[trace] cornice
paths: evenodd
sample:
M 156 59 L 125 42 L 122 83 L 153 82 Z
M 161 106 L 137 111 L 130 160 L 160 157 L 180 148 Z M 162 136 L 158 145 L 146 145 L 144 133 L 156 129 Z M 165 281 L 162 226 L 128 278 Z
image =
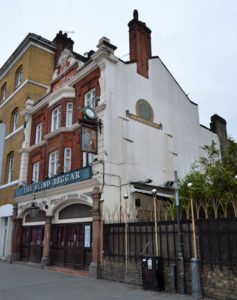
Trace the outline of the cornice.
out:
M 61 99 L 66 98 L 75 98 L 75 89 L 72 87 L 67 85 L 47 95 L 34 105 L 32 109 L 32 113 L 33 113 L 39 110 L 43 106 L 48 104 L 49 107 L 61 100 Z

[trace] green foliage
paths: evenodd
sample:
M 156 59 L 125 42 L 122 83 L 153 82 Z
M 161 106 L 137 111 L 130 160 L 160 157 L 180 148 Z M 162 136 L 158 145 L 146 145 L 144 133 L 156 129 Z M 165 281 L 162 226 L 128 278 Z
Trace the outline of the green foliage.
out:
M 218 150 L 214 142 L 209 146 L 204 146 L 203 149 L 206 153 L 206 157 L 201 157 L 199 162 L 194 165 L 191 171 L 180 183 L 180 190 L 181 206 L 187 210 L 190 197 L 193 197 L 197 218 L 202 208 L 206 218 L 211 215 L 218 216 L 226 216 L 229 214 L 237 216 L 237 180 L 235 176 L 237 173 L 237 156 L 236 158 L 237 148 L 236 143 L 231 139 L 227 148 L 226 155 L 223 160 L 220 159 Z M 192 183 L 192 187 L 190 188 L 186 185 L 190 182 Z

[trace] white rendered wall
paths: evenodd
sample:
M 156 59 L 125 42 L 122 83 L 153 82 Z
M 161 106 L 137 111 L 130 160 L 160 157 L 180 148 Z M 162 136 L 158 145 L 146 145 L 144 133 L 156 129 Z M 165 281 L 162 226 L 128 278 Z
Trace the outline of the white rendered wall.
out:
M 218 137 L 207 129 L 200 126 L 199 119 L 198 106 L 191 102 L 158 57 L 150 60 L 149 69 L 149 79 L 137 74 L 136 69 L 136 64 L 130 64 L 107 62 L 104 72 L 104 93 L 102 97 L 106 105 L 104 116 L 104 149 L 107 154 L 104 158 L 105 162 L 105 172 L 119 175 L 122 183 L 122 195 L 126 190 L 126 184 L 132 181 L 145 180 L 147 177 L 153 179 L 153 184 L 161 185 L 168 180 L 173 180 L 174 170 L 177 170 L 180 178 L 184 177 L 190 170 L 191 165 L 203 155 L 201 147 L 205 145 L 210 145 L 213 139 L 219 146 Z M 154 128 L 126 117 L 126 110 L 133 114 L 136 114 L 135 108 L 136 102 L 140 99 L 144 99 L 148 101 L 152 107 L 154 112 L 154 123 L 162 123 L 163 129 L 161 130 Z M 116 187 L 107 187 L 108 194 L 107 197 L 114 200 Z M 116 179 L 107 178 L 107 182 L 111 182 Z

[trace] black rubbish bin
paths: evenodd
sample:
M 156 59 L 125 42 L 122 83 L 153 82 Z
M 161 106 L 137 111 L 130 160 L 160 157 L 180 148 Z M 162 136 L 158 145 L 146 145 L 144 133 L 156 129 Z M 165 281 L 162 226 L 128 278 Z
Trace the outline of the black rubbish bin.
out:
M 164 289 L 164 279 L 162 262 L 162 258 L 159 256 L 142 256 L 141 267 L 142 265 L 142 273 L 143 289 L 146 290 L 150 290 L 163 291 Z

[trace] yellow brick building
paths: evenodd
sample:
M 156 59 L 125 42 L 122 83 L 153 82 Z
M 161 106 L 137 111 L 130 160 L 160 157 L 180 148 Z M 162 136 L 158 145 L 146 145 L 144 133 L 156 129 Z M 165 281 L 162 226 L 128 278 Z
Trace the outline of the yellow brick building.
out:
M 20 172 L 21 149 L 24 138 L 24 120 L 21 112 L 24 110 L 27 99 L 35 101 L 47 92 L 52 76 L 54 70 L 55 54 L 56 49 L 53 43 L 35 34 L 29 33 L 9 58 L 0 69 L 0 160 L 0 231 L 1 229 L 1 224 L 7 224 L 10 219 L 3 220 L 4 214 L 4 207 L 8 207 L 13 203 L 14 191 L 19 186 Z M 5 248 L 7 247 L 8 238 L 0 233 L 0 258 L 6 254 Z
M 4 151 L 2 161 L 2 165 L 0 185 L 0 205 L 11 203 L 14 190 L 19 181 L 20 151 L 24 136 L 24 121 L 20 113 L 24 108 L 27 99 L 31 99 L 34 101 L 46 93 L 48 87 L 51 80 L 54 67 L 54 57 L 55 49 L 52 43 L 34 34 L 28 34 L 28 35 L 5 63 L 0 70 L 0 86 L 1 90 L 0 103 L 0 123 L 5 124 Z M 13 161 L 12 170 L 9 169 L 9 156 L 10 152 L 14 156 Z

